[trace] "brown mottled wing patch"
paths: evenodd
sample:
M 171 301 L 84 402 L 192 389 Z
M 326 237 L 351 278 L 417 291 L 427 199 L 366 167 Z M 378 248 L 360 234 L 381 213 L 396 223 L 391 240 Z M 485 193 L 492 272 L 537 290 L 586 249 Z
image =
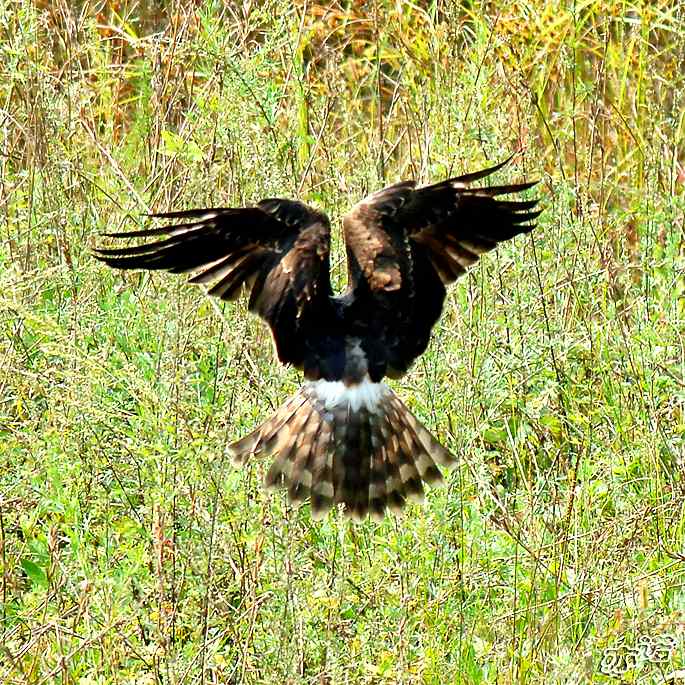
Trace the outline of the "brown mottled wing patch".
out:
M 97 248 L 95 257 L 112 267 L 122 269 L 166 270 L 175 273 L 194 272 L 189 282 L 207 285 L 209 294 L 227 300 L 236 299 L 245 288 L 250 290 L 249 308 L 270 323 L 280 360 L 302 368 L 305 345 L 302 339 L 305 335 L 303 321 L 312 316 L 320 320 L 330 313 L 329 249 L 330 233 L 328 218 L 303 203 L 281 199 L 266 199 L 254 207 L 203 209 L 154 214 L 155 218 L 181 220 L 175 224 L 125 233 L 107 234 L 110 238 L 155 238 L 139 245 L 113 248 Z
M 252 309 L 261 315 L 268 321 L 283 303 L 287 294 L 292 294 L 298 316 L 302 313 L 303 309 L 317 298 L 321 285 L 322 267 L 326 266 L 325 271 L 324 289 L 328 282 L 329 229 L 318 222 L 311 226 L 301 229 L 289 250 L 285 252 L 268 272 L 260 291 L 251 298 Z M 329 290 L 321 294 L 327 295 Z
M 402 285 L 402 254 L 394 243 L 396 238 L 388 229 L 384 220 L 387 216 L 394 216 L 410 198 L 415 185 L 413 180 L 396 184 L 377 192 L 356 205 L 343 219 L 344 229 L 352 278 L 355 268 L 359 269 L 367 281 L 372 291 L 383 291 L 390 292 L 399 289 Z

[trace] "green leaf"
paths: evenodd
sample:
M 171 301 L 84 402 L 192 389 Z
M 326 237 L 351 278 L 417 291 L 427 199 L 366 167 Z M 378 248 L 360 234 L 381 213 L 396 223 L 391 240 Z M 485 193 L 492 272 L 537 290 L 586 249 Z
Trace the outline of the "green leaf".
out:
M 201 149 L 197 143 L 191 140 L 186 140 L 174 132 L 165 129 L 161 132 L 162 142 L 161 152 L 166 156 L 177 156 L 185 160 L 193 162 L 199 161 L 204 157 Z
M 507 437 L 507 432 L 505 428 L 501 426 L 491 426 L 484 430 L 482 436 L 483 441 L 490 443 L 497 443 L 506 441 Z
M 21 559 L 21 565 L 23 569 L 32 582 L 34 586 L 47 587 L 47 576 L 45 570 L 34 562 L 28 559 Z
M 555 437 L 560 437 L 562 430 L 562 426 L 561 422 L 558 417 L 552 414 L 545 414 L 540 417 L 539 421 L 542 426 L 548 430 Z

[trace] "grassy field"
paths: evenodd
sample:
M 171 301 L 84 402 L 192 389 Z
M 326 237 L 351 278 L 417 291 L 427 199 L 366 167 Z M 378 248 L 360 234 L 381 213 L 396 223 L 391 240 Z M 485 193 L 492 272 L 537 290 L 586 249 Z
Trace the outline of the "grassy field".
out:
M 77 2 L 0 2 L 0 684 L 370 683 L 685 683 L 685 7 L 680 2 L 615 0 L 513 0 L 502 10 L 487 2 L 206 2 Z M 356 525 L 333 513 L 320 522 L 262 489 L 263 460 L 236 471 L 224 454 L 225 444 L 249 431 L 298 387 L 298 374 L 275 363 L 267 330 L 244 306 L 214 302 L 176 276 L 113 272 L 90 257 L 100 233 L 137 227 L 145 211 L 209 205 L 242 205 L 266 196 L 299 196 L 337 216 L 368 192 L 405 177 L 427 182 L 496 162 L 521 147 L 525 153 L 496 180 L 536 179 L 544 211 L 536 231 L 497 250 L 452 288 L 429 350 L 394 389 L 461 460 L 448 485 L 399 517 Z M 336 221 L 334 280 L 344 282 L 344 260 Z

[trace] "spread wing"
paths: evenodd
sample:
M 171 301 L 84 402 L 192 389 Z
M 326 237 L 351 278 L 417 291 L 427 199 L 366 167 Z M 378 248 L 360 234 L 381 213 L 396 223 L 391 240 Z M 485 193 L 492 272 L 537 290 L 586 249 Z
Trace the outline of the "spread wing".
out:
M 112 267 L 122 269 L 166 270 L 173 273 L 195 272 L 188 282 L 208 285 L 208 293 L 226 300 L 235 300 L 245 288 L 250 290 L 249 310 L 258 314 L 270 324 L 280 361 L 302 368 L 307 352 L 305 330 L 309 321 L 325 322 L 331 313 L 329 266 L 330 227 L 326 216 L 299 202 L 280 199 L 266 199 L 253 207 L 202 209 L 154 214 L 156 218 L 180 220 L 180 222 L 162 227 L 107 235 L 116 238 L 137 238 L 154 239 L 141 245 L 95 250 L 95 257 Z
M 413 181 L 401 182 L 377 192 L 356 205 L 344 220 L 349 272 L 348 280 L 359 316 L 363 311 L 372 312 L 376 323 L 369 334 L 377 341 L 376 348 L 386 350 L 387 376 L 400 377 L 426 348 L 432 327 L 440 316 L 445 296 L 445 285 L 452 282 L 478 261 L 480 255 L 493 249 L 501 242 L 533 230 L 532 221 L 541 213 L 533 210 L 537 200 L 501 200 L 500 196 L 523 191 L 536 184 L 530 183 L 471 188 L 472 183 L 493 173 L 506 164 L 508 160 L 496 166 L 447 180 L 431 186 L 416 188 Z

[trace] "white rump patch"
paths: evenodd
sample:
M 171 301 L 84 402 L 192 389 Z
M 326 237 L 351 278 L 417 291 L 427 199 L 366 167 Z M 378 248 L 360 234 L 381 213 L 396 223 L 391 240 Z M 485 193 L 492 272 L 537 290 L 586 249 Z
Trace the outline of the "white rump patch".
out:
M 371 412 L 375 412 L 382 400 L 392 392 L 385 383 L 374 383 L 367 379 L 356 385 L 347 386 L 341 381 L 329 381 L 321 380 L 309 383 L 317 397 L 324 403 L 325 408 L 329 410 L 342 405 L 350 405 L 352 411 L 357 411 L 362 406 Z

